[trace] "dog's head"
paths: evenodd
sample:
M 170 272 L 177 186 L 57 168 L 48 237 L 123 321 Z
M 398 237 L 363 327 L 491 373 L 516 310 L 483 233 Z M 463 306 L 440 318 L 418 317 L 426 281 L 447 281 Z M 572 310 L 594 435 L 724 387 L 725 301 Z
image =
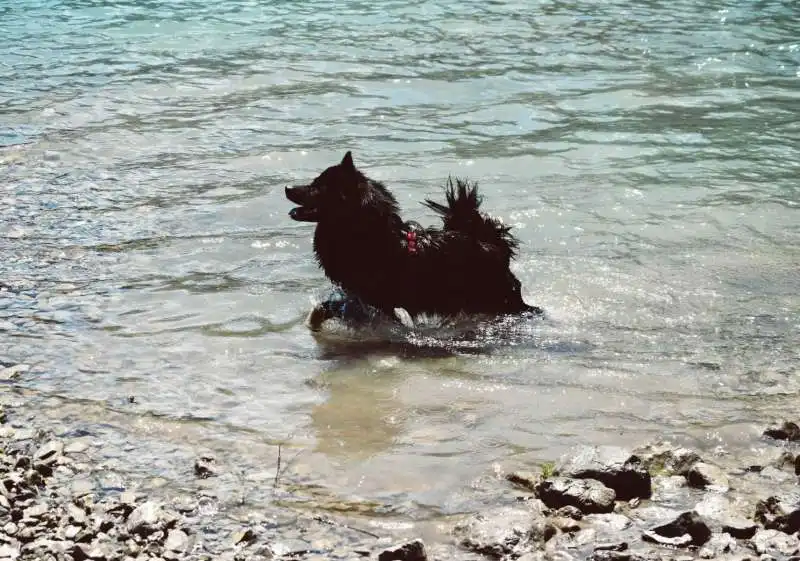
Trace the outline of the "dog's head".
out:
M 354 167 L 351 152 L 348 151 L 340 163 L 326 169 L 308 185 L 301 185 L 286 188 L 286 197 L 291 201 L 299 205 L 291 210 L 289 214 L 291 218 L 298 221 L 317 222 L 333 215 L 346 215 L 361 206 L 364 190 L 367 186 L 367 178 Z

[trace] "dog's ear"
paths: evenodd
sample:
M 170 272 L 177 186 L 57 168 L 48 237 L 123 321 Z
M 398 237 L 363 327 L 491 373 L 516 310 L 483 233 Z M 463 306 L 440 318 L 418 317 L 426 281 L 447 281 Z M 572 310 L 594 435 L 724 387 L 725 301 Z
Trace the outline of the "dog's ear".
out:
M 354 162 L 353 161 L 351 151 L 348 151 L 345 155 L 340 165 L 344 168 L 350 170 L 355 170 Z

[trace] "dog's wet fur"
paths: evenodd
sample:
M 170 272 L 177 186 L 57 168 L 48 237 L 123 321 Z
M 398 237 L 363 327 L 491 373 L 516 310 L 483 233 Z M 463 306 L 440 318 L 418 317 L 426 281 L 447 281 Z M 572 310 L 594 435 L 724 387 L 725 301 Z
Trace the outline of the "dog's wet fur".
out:
M 349 312 L 364 318 L 373 309 L 406 324 L 421 313 L 449 317 L 465 314 L 543 314 L 541 309 L 524 303 L 521 294 L 521 283 L 508 268 L 519 244 L 509 228 L 480 211 L 481 200 L 476 184 L 460 179 L 448 179 L 445 205 L 427 199 L 424 204 L 442 217 L 442 227 L 424 228 L 414 222 L 404 222 L 400 216 L 397 201 L 382 183 L 369 178 L 355 167 L 351 152 L 347 152 L 340 163 L 326 169 L 309 184 L 286 188 L 286 198 L 298 205 L 289 212 L 294 221 L 316 222 L 313 246 L 318 263 L 328 277 L 347 296 L 321 303 L 311 314 L 309 321 L 313 328 L 333 316 L 346 317 Z

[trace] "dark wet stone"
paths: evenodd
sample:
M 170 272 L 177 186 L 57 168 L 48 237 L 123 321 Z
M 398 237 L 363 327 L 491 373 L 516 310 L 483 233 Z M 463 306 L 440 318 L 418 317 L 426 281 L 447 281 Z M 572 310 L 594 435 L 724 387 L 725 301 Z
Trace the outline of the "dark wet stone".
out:
M 587 447 L 582 449 L 562 465 L 558 470 L 561 476 L 571 478 L 598 480 L 616 493 L 616 499 L 626 501 L 636 497 L 647 498 L 651 497 L 651 476 L 640 458 L 621 448 L 607 447 Z
M 793 422 L 789 421 L 784 421 L 780 427 L 773 427 L 764 431 L 764 436 L 778 440 L 800 441 L 800 426 Z
M 461 546 L 474 552 L 493 557 L 502 557 L 506 555 L 517 555 L 532 544 L 545 541 L 554 535 L 556 531 L 553 527 L 546 523 L 542 514 L 533 510 L 509 507 L 502 507 L 488 512 L 475 515 L 455 528 L 454 534 L 458 539 Z
M 378 555 L 378 561 L 427 561 L 427 557 L 424 544 L 421 540 L 415 540 L 405 544 L 387 549 L 382 552 Z
M 565 477 L 556 477 L 541 482 L 536 488 L 536 493 L 546 506 L 553 509 L 557 509 L 567 506 L 574 506 L 586 514 L 612 512 L 614 507 L 615 492 L 599 481 L 591 479 L 569 479 Z
M 794 466 L 794 470 L 796 475 L 800 475 L 800 454 L 798 454 L 795 459 Z
M 729 481 L 727 476 L 719 467 L 703 462 L 696 462 L 688 471 L 685 476 L 688 483 L 691 487 L 704 489 L 702 488 L 713 487 L 727 490 L 729 487 Z
M 800 494 L 795 493 L 779 497 L 772 496 L 757 503 L 754 518 L 757 522 L 763 524 L 766 529 L 771 529 L 778 530 L 785 533 L 790 534 L 800 531 Z
M 782 555 L 796 555 L 800 550 L 800 541 L 797 536 L 789 535 L 774 529 L 759 530 L 749 541 L 752 548 L 759 554 L 771 554 L 778 553 Z
M 614 542 L 616 543 L 600 544 L 595 546 L 594 551 L 623 551 L 627 550 L 629 546 L 627 542 Z
M 203 456 L 194 462 L 194 472 L 197 477 L 204 478 L 215 476 L 218 474 L 218 470 L 215 458 L 210 456 Z
M 677 547 L 700 546 L 706 543 L 711 536 L 711 530 L 700 515 L 692 511 L 682 513 L 678 518 L 671 522 L 657 527 L 652 530 L 644 532 L 643 539 L 655 543 Z

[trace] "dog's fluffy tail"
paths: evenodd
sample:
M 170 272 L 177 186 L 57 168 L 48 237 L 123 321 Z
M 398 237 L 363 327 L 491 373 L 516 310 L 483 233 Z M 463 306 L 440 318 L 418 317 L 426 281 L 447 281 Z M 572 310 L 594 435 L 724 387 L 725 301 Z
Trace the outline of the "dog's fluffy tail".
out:
M 516 239 L 510 232 L 510 227 L 504 225 L 499 221 L 481 213 L 479 209 L 482 199 L 478 192 L 478 184 L 461 179 L 449 177 L 446 189 L 446 206 L 428 199 L 423 204 L 441 215 L 445 231 L 453 231 L 460 232 L 475 238 L 481 242 L 505 248 L 509 259 L 514 256 L 518 243 Z

